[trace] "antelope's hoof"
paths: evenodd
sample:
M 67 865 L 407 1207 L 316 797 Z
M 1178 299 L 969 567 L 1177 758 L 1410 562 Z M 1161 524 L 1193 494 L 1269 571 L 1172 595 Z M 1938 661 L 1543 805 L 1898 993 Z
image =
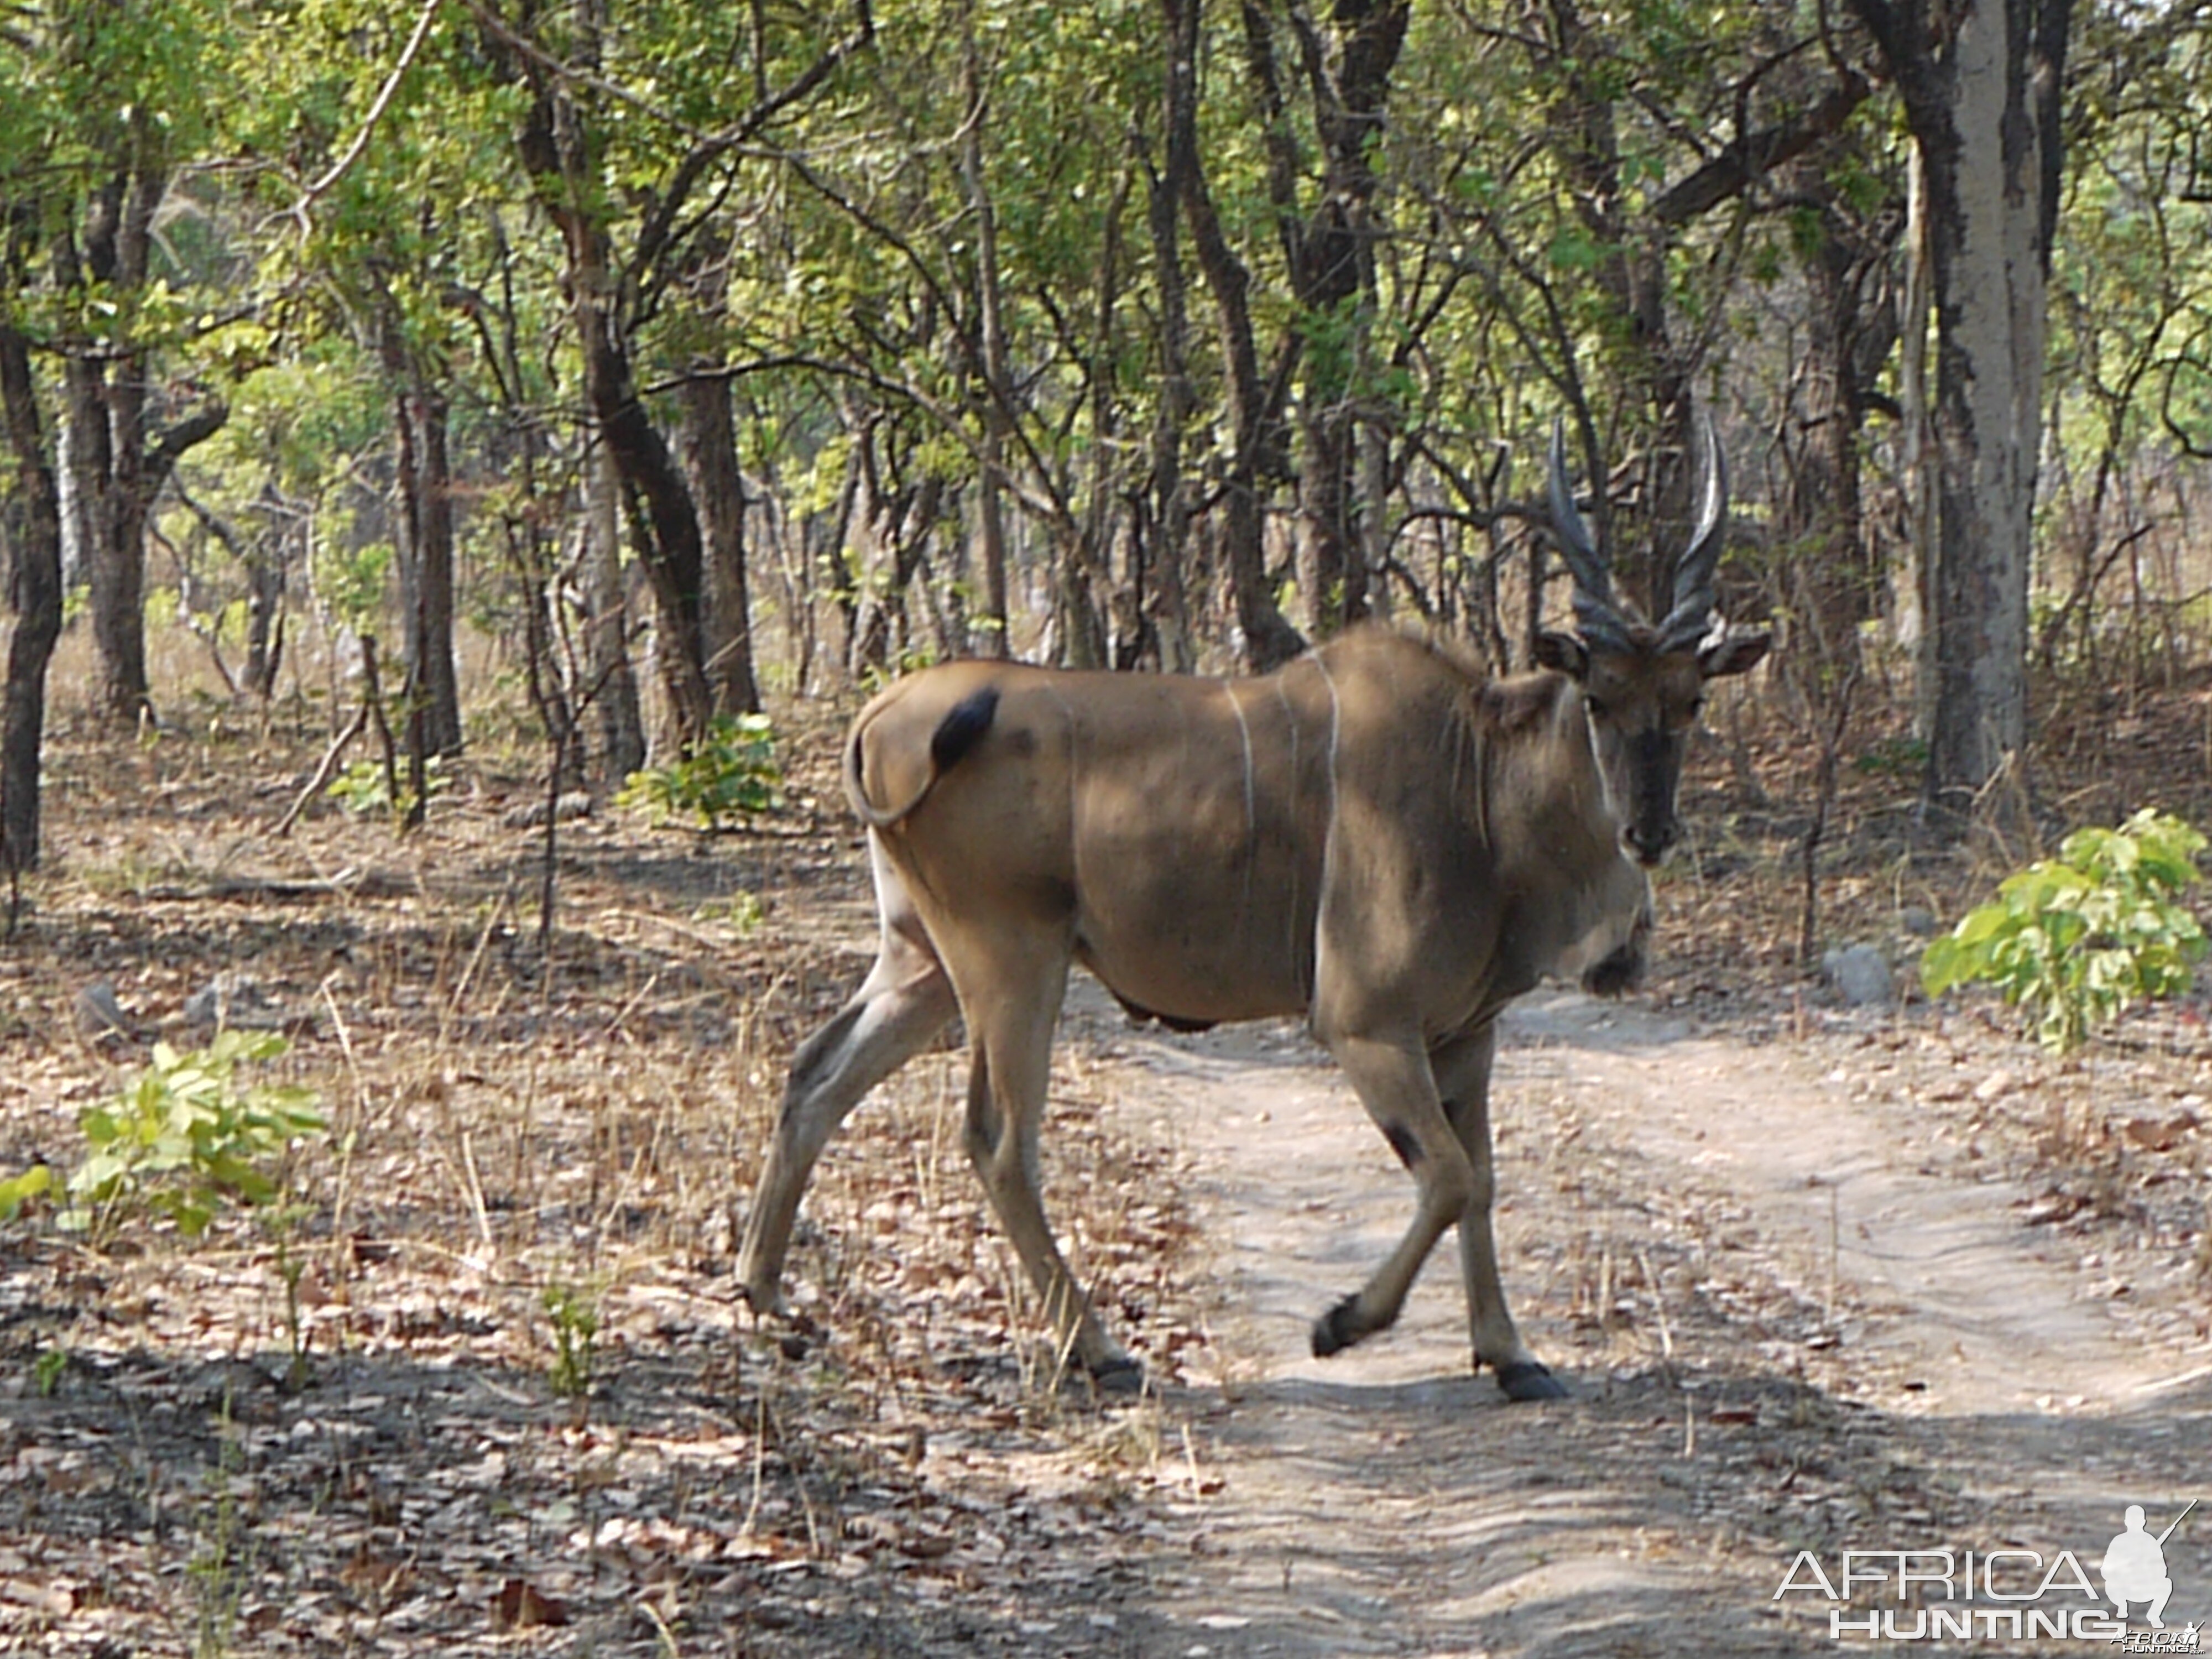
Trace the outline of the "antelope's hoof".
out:
M 1620 946 L 1581 975 L 1581 986 L 1587 994 L 1601 998 L 1618 997 L 1637 988 L 1644 978 L 1644 957 L 1640 945 L 1630 944 Z
M 1141 1363 L 1125 1354 L 1116 1354 L 1088 1372 L 1091 1383 L 1100 1394 L 1119 1397 L 1133 1396 L 1142 1392 L 1145 1383 L 1145 1372 Z
M 1357 1321 L 1358 1296 L 1346 1297 L 1312 1325 L 1310 1340 L 1311 1351 L 1315 1358 L 1327 1358 L 1357 1342 L 1370 1333 Z
M 1498 1385 L 1510 1401 L 1522 1402 L 1566 1399 L 1570 1393 L 1540 1361 L 1523 1360 L 1495 1368 L 1495 1376 Z
M 791 1310 L 779 1285 L 763 1288 L 740 1281 L 737 1293 L 752 1311 L 757 1319 L 788 1321 L 791 1317 Z

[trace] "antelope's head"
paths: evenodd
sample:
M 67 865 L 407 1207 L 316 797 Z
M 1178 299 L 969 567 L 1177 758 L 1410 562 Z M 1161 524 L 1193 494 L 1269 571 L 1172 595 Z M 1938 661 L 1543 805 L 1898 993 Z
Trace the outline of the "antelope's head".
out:
M 1771 641 L 1766 631 L 1734 633 L 1715 617 L 1714 574 L 1721 549 L 1726 490 L 1723 460 L 1709 417 L 1701 411 L 1696 422 L 1698 506 L 1694 526 L 1661 591 L 1672 592 L 1670 609 L 1655 626 L 1613 599 L 1607 562 L 1577 507 L 1567 475 L 1564 423 L 1555 422 L 1550 453 L 1549 502 L 1558 539 L 1573 579 L 1577 633 L 1539 635 L 1538 662 L 1571 677 L 1580 688 L 1593 752 L 1624 853 L 1646 867 L 1657 865 L 1681 835 L 1675 799 L 1684 756 L 1702 709 L 1706 681 L 1747 672 L 1765 654 Z

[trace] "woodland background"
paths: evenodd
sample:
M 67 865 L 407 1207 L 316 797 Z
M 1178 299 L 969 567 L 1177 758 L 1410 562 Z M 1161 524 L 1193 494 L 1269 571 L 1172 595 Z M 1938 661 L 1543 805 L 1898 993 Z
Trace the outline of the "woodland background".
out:
M 1190 1160 L 1112 1020 L 1077 1012 L 1052 1085 L 1051 1213 L 1157 1390 L 1109 1413 L 1057 1387 L 1048 1342 L 957 1155 L 958 1056 L 927 1056 L 881 1092 L 823 1164 L 790 1272 L 799 1326 L 759 1329 L 730 1290 L 731 1236 L 791 1051 L 866 970 L 866 873 L 833 772 L 841 720 L 886 678 L 963 652 L 1127 669 L 1255 669 L 1369 615 L 1436 627 L 1507 672 L 1567 607 L 1541 501 L 1553 423 L 1629 594 L 1681 537 L 1689 434 L 1710 411 L 1730 464 L 1723 609 L 1779 633 L 1771 667 L 1716 696 L 1684 785 L 1690 848 L 1661 876 L 1652 1004 L 1742 1041 L 1753 1096 L 1781 1053 L 1947 1140 L 1963 1179 L 2016 1183 L 2032 1248 L 2070 1253 L 2145 1364 L 2199 1365 L 2208 1337 L 2204 998 L 2129 1020 L 2084 1058 L 2046 1059 L 1993 1004 L 1841 1010 L 1804 973 L 1832 942 L 1872 942 L 1893 963 L 2059 831 L 2150 806 L 2212 819 L 2212 568 L 2202 528 L 2212 431 L 2212 10 L 2184 3 L 18 3 L 0 12 L 0 550 L 12 620 L 0 707 L 0 830 L 12 926 L 0 957 L 0 1172 L 90 1168 L 90 1130 L 180 1085 L 221 1030 L 290 1045 L 240 1063 L 226 1110 L 304 1090 L 322 1129 L 238 1128 L 268 1203 L 218 1182 L 194 1237 L 155 1178 L 69 1217 L 53 1188 L 0 1226 L 0 1644 L 30 1653 L 1146 1653 L 1355 1650 L 1301 1603 L 1217 1604 L 1220 1508 L 1266 1492 L 1274 1459 L 1216 1468 L 1242 1407 Z M 1621 1491 L 1620 1548 L 1680 1552 L 1720 1621 L 1767 1599 L 1777 1561 L 1908 1514 L 1992 1537 L 2027 1512 L 1961 1487 L 1990 1454 L 1855 1346 L 1859 1291 L 1698 1176 L 1657 1209 L 1634 1111 L 1522 1087 L 1500 1218 L 1517 1299 L 1586 1395 L 1539 1431 L 1500 1434 L 1445 1384 L 1346 1412 L 1346 1455 L 1425 1492 L 1439 1431 L 1485 1470 Z M 644 768 L 644 806 L 729 781 L 723 834 L 683 834 L 611 801 Z M 2196 1405 L 2142 1421 L 2141 1476 L 2203 1463 Z M 1374 1564 L 1421 1617 L 1428 1566 L 1409 1554 Z M 1505 1521 L 1532 1559 L 1591 1545 Z M 1787 1649 L 1778 1626 L 1732 1626 L 1749 1653 Z
M 81 615 L 98 648 L 100 714 L 132 729 L 187 691 L 149 683 L 147 619 L 200 632 L 228 696 L 335 698 L 376 639 L 415 757 L 457 757 L 496 706 L 537 727 L 555 771 L 604 788 L 769 695 L 836 695 L 924 661 L 978 651 L 1124 668 L 1262 667 L 1364 616 L 1419 616 L 1516 668 L 1556 590 L 1540 508 L 1543 440 L 1558 419 L 1629 592 L 1680 532 L 1692 407 L 1713 412 L 1735 485 L 1725 608 L 1784 626 L 1771 708 L 1818 742 L 1857 692 L 1904 716 L 1929 801 L 1955 820 L 2025 768 L 2033 704 L 2182 672 L 2201 653 L 2205 573 L 2191 550 L 2208 447 L 2205 24 L 2193 5 L 1484 5 L 1109 3 L 1094 6 L 196 5 L 18 6 L 0 36 L 6 216 L 0 335 L 13 480 L 0 520 L 16 611 L 0 794 L 13 868 L 36 860 L 40 688 L 51 640 Z

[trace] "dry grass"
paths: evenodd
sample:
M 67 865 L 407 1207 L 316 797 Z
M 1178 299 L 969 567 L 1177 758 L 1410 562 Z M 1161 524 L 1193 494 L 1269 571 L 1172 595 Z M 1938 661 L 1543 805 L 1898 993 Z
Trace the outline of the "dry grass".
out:
M 613 819 L 565 826 L 552 959 L 536 951 L 538 834 L 502 828 L 503 812 L 537 793 L 529 756 L 484 745 L 415 837 L 320 807 L 284 842 L 264 835 L 319 753 L 327 721 L 306 704 L 261 720 L 177 699 L 170 727 L 136 742 L 92 738 L 65 677 L 48 775 L 49 853 L 23 930 L 0 954 L 1 1169 L 82 1156 L 76 1117 L 146 1063 L 152 1038 L 195 1044 L 184 1005 L 222 974 L 246 981 L 252 1016 L 283 1024 L 293 1047 L 273 1071 L 321 1096 L 330 1133 L 292 1157 L 283 1212 L 234 1212 L 196 1242 L 141 1218 L 100 1251 L 34 1218 L 0 1231 L 0 1644 L 11 1652 L 629 1651 L 884 1653 L 971 1651 L 1079 1599 L 1050 1553 L 1085 1531 L 1137 1527 L 1154 1492 L 1184 1480 L 1161 1399 L 1105 1412 L 1071 1387 L 957 1148 L 958 1057 L 926 1056 L 854 1118 L 814 1182 L 790 1272 L 800 1329 L 757 1329 L 729 1279 L 733 1208 L 750 1186 L 793 1041 L 834 1007 L 866 967 L 866 919 L 844 826 L 798 811 L 761 833 L 703 840 Z M 1121 1334 L 1168 1385 L 1203 1347 L 1183 1281 L 1185 1219 L 1163 1152 L 1120 1138 L 1103 1076 L 1076 1054 L 1061 1062 L 1048 1143 L 1055 1218 Z M 91 983 L 111 987 L 131 1034 L 82 1033 L 74 1000 Z
M 1231 1391 L 1193 1287 L 1206 1279 L 1174 1152 L 1127 1133 L 1115 1071 L 1064 1047 L 1054 1079 L 1048 1204 L 1079 1273 L 1166 1392 L 1109 1411 L 1062 1385 L 1060 1358 L 957 1148 L 963 1068 L 951 1052 L 924 1057 L 856 1115 L 816 1179 L 790 1268 L 799 1329 L 757 1330 L 731 1285 L 732 1207 L 749 1190 L 791 1048 L 859 979 L 870 943 L 863 869 L 826 779 L 801 771 L 791 813 L 757 833 L 705 840 L 602 818 L 565 826 L 551 959 L 537 952 L 538 834 L 501 827 L 541 781 L 511 718 L 483 722 L 458 784 L 414 838 L 319 808 L 283 843 L 268 838 L 334 724 L 327 701 L 290 700 L 266 718 L 174 693 L 170 727 L 143 742 L 95 739 L 82 715 L 82 635 L 64 645 L 48 776 L 49 855 L 24 932 L 0 952 L 0 1169 L 81 1155 L 77 1115 L 144 1064 L 152 1036 L 187 1042 L 184 1004 L 222 973 L 246 975 L 294 1038 L 281 1073 L 322 1095 L 331 1131 L 293 1161 L 291 1220 L 234 1215 L 198 1243 L 147 1223 L 97 1252 L 34 1221 L 0 1233 L 0 1648 L 27 1653 L 916 1653 L 1133 1650 L 1125 1632 L 1088 1619 L 1120 1593 L 1089 1578 L 1099 1559 L 1144 1560 L 1157 1504 L 1206 1490 L 1190 1391 Z M 2122 1050 L 2064 1074 L 1971 1012 L 1928 1030 L 1868 1022 L 1901 1087 L 1958 1108 L 1960 1137 L 2049 1188 L 2051 1226 L 2142 1230 L 2209 1277 L 2195 1132 L 2165 1147 L 2133 1145 L 2101 1100 L 2180 1099 L 2202 1077 L 2188 1055 Z M 1808 754 L 1787 725 L 1749 705 L 1739 755 L 1701 753 L 1685 799 L 1699 846 L 1663 884 L 1656 995 L 1751 1031 L 1805 1031 L 1826 1013 L 1793 963 Z M 1679 1213 L 1636 1218 L 1638 1172 L 1585 1162 L 1566 1111 L 1547 1176 L 1589 1186 L 1605 1226 L 1528 1244 L 1528 1269 L 1589 1364 L 1644 1373 L 1755 1316 L 1820 1376 L 1816 1336 L 1837 1318 L 1833 1259 L 1790 1258 L 1753 1286 L 1707 1247 L 1731 1225 L 1710 1194 L 1681 1193 Z M 1995 878 L 1994 866 L 1917 842 L 1890 725 L 1855 731 L 1822 886 L 1828 936 L 1898 941 L 1910 906 L 1948 920 Z M 2095 746 L 2056 801 L 2205 810 L 2201 721 L 2175 716 Z M 74 999 L 89 983 L 111 985 L 134 1035 L 82 1034 Z M 192 641 L 156 641 L 157 684 L 212 686 Z M 799 757 L 829 753 L 831 713 L 787 710 Z M 2023 1086 L 1979 1104 L 1970 1091 L 1999 1064 L 2022 1069 Z M 1810 1395 L 1778 1383 L 1754 1405 L 1802 1413 Z

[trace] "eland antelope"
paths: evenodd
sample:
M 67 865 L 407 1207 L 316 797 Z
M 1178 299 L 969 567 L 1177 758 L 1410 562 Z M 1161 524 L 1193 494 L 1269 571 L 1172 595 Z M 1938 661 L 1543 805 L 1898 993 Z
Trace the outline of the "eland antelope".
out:
M 1517 1334 L 1499 1279 L 1490 1218 L 1493 1182 L 1487 1098 L 1498 1013 L 1547 973 L 1575 974 L 1596 991 L 1622 990 L 1638 971 L 1650 911 L 1647 874 L 1679 836 L 1677 780 L 1706 681 L 1753 666 L 1769 639 L 1715 622 L 1713 582 L 1725 493 L 1718 444 L 1700 421 L 1696 525 L 1672 568 L 1672 606 L 1655 626 L 1619 604 L 1567 480 L 1563 434 L 1552 436 L 1549 507 L 1574 585 L 1575 633 L 1542 635 L 1539 672 L 1491 680 L 1439 647 L 1371 628 L 1346 634 L 1267 677 L 1238 679 L 1066 672 L 981 660 L 940 665 L 902 679 L 857 716 L 844 751 L 846 788 L 866 829 L 881 926 L 878 958 L 854 997 L 799 1050 L 744 1232 L 738 1274 L 757 1312 L 785 1312 L 780 1281 L 802 1191 L 830 1136 L 861 1097 L 961 1015 L 971 1054 L 964 1143 L 993 1205 L 1072 1355 L 1104 1386 L 1133 1386 L 1139 1368 L 1109 1338 L 1057 1249 L 1038 1197 L 1038 1135 L 1053 1040 L 1071 964 L 1084 965 L 1133 1012 L 1178 1029 L 1300 1013 L 1337 1061 L 1419 1189 L 1413 1223 L 1370 1279 L 1312 1327 L 1313 1352 L 1329 1355 L 1392 1324 L 1418 1271 L 1444 1230 L 1457 1224 L 1474 1361 L 1515 1401 L 1565 1393 Z

